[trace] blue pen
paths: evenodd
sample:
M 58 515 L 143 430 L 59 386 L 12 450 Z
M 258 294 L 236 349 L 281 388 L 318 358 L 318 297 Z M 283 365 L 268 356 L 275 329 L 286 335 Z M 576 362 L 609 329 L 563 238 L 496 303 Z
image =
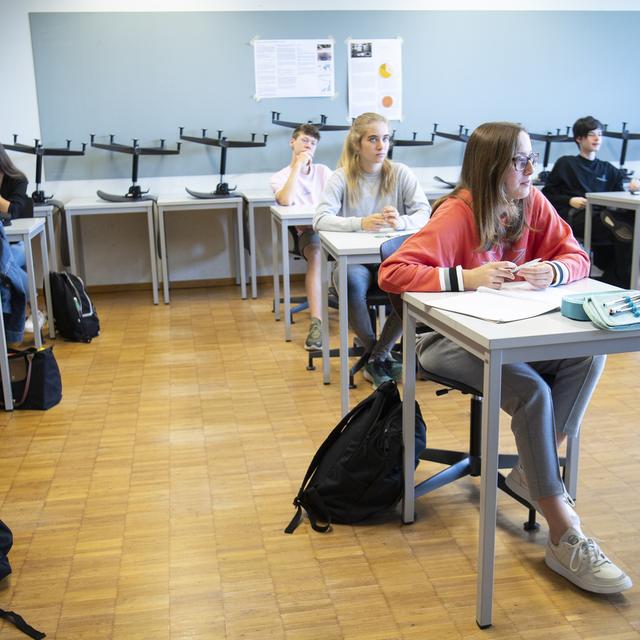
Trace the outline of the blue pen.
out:
M 636 294 L 632 295 L 626 295 L 604 303 L 604 307 L 611 307 L 610 312 L 617 307 L 621 306 L 625 306 L 632 302 L 640 301 L 640 294 Z
M 609 309 L 609 314 L 613 315 L 624 312 L 629 311 L 636 317 L 640 317 L 640 311 L 635 303 L 640 301 L 640 295 L 632 298 L 631 296 L 627 296 L 624 305 Z

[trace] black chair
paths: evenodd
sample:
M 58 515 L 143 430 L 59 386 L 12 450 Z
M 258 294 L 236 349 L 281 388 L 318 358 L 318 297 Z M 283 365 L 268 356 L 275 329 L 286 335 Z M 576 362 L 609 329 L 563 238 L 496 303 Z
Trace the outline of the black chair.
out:
M 416 497 L 430 492 L 466 476 L 478 477 L 481 472 L 482 392 L 465 384 L 425 370 L 416 362 L 419 379 L 428 380 L 443 386 L 435 392 L 437 396 L 443 395 L 455 390 L 470 396 L 470 430 L 468 451 L 458 451 L 430 448 L 425 449 L 420 459 L 444 465 L 447 467 L 419 483 L 415 489 Z M 528 520 L 524 524 L 525 530 L 534 530 L 540 528 L 536 521 L 536 511 L 529 503 L 509 489 L 505 481 L 505 475 L 498 473 L 498 488 L 517 500 L 529 510 Z M 382 262 L 398 249 L 409 236 L 401 236 L 390 239 L 381 245 L 380 253 Z M 518 456 L 514 454 L 499 454 L 498 469 L 511 469 L 517 462 Z M 394 312 L 401 318 L 403 313 L 401 295 L 389 293 L 388 296 Z M 427 326 L 423 331 L 432 331 Z M 564 466 L 564 457 L 560 461 Z
M 380 289 L 376 282 L 367 293 L 366 300 L 373 329 L 377 335 L 377 310 L 384 307 L 388 313 L 393 311 L 391 307 L 388 294 Z M 356 373 L 361 370 L 368 361 L 371 354 L 358 342 L 356 337 L 353 344 L 349 349 L 348 356 L 351 358 L 357 357 L 358 359 L 349 371 L 349 389 L 357 388 L 354 379 Z M 308 352 L 308 359 L 307 370 L 311 371 L 315 370 L 314 359 L 318 358 L 322 358 L 322 350 L 313 350 Z M 329 307 L 337 309 L 339 304 L 338 295 L 333 286 L 329 287 Z M 336 348 L 329 350 L 329 357 L 340 357 L 340 350 Z
M 371 289 L 367 294 L 367 304 L 374 332 L 377 332 L 377 310 L 384 306 L 388 312 L 392 311 L 389 299 L 387 294 L 379 289 L 376 284 L 376 287 Z M 357 372 L 361 370 L 368 361 L 370 356 L 370 352 L 366 351 L 355 337 L 353 344 L 349 349 L 348 354 L 349 358 L 359 358 L 349 370 L 349 388 L 352 389 L 356 388 L 354 377 Z M 313 350 L 307 352 L 308 356 L 307 370 L 312 371 L 316 368 L 314 362 L 315 358 L 322 358 L 322 350 Z M 329 290 L 329 307 L 337 309 L 339 304 L 337 292 L 332 286 Z M 329 357 L 340 357 L 340 348 L 334 348 L 329 350 Z M 332 298 L 336 303 L 332 303 Z

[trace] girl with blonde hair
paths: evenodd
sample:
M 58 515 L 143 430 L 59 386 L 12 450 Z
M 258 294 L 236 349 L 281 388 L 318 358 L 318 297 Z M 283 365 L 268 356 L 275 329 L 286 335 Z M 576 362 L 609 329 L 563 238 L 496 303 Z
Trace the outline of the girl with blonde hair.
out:
M 328 182 L 314 218 L 314 229 L 318 231 L 373 232 L 386 228 L 411 232 L 422 228 L 429 219 L 430 206 L 415 176 L 408 167 L 387 158 L 390 142 L 389 126 L 385 117 L 375 113 L 364 113 L 355 119 L 346 137 L 337 169 Z M 377 340 L 375 336 L 366 304 L 366 293 L 377 280 L 377 265 L 350 264 L 347 269 L 348 289 L 348 309 L 350 325 L 369 356 L 364 368 L 364 376 L 376 387 L 389 379 L 399 380 L 401 376 L 401 364 L 393 359 L 389 352 L 402 333 L 401 321 L 394 312 L 389 315 Z

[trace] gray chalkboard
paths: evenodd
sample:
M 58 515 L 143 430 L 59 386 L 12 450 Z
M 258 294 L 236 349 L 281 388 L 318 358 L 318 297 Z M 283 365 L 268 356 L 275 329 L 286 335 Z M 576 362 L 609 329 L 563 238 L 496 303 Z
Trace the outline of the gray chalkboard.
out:
M 640 12 L 547 12 L 307 11 L 295 12 L 84 13 L 31 13 L 30 17 L 41 128 L 44 144 L 59 146 L 68 138 L 88 142 L 90 132 L 106 143 L 109 133 L 125 144 L 138 137 L 142 146 L 153 146 L 163 137 L 171 147 L 178 139 L 179 125 L 190 135 L 200 135 L 202 127 L 214 136 L 219 128 L 231 139 L 248 140 L 251 132 L 269 135 L 267 148 L 229 150 L 227 173 L 274 171 L 289 161 L 288 141 L 291 130 L 271 125 L 271 110 L 281 111 L 283 119 L 297 121 L 317 120 L 324 113 L 330 123 L 347 123 L 347 54 L 345 41 L 349 38 L 402 37 L 404 121 L 391 123 L 400 138 L 429 136 L 435 121 L 443 131 L 456 131 L 459 123 L 471 128 L 486 120 L 512 120 L 524 123 L 530 131 L 541 133 L 570 124 L 579 116 L 593 113 L 618 132 L 624 120 L 632 131 L 639 130 L 640 82 L 630 79 L 629 72 L 640 58 Z M 336 50 L 336 98 L 254 100 L 253 48 L 249 42 L 254 38 L 334 38 Z M 47 180 L 120 177 L 130 176 L 131 156 L 90 148 L 84 158 L 46 158 Z M 144 156 L 140 163 L 140 176 L 217 174 L 219 167 L 220 149 L 185 142 L 179 156 Z M 394 157 L 413 166 L 459 165 L 463 144 L 436 138 L 436 145 L 419 149 L 397 148 Z M 332 166 L 336 163 L 344 133 L 327 133 L 321 143 L 316 159 Z M 606 139 L 601 156 L 617 161 L 621 142 Z M 554 145 L 552 157 L 574 151 L 573 143 Z M 629 143 L 628 160 L 640 159 L 640 142 Z

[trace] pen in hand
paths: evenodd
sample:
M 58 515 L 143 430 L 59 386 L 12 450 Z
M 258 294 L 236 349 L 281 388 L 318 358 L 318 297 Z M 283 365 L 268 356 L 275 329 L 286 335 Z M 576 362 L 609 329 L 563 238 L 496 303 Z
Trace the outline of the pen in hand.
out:
M 524 263 L 515 267 L 512 271 L 513 275 L 514 274 L 521 270 L 521 269 L 529 267 L 539 263 L 541 260 L 540 258 L 536 258 L 532 260 Z

